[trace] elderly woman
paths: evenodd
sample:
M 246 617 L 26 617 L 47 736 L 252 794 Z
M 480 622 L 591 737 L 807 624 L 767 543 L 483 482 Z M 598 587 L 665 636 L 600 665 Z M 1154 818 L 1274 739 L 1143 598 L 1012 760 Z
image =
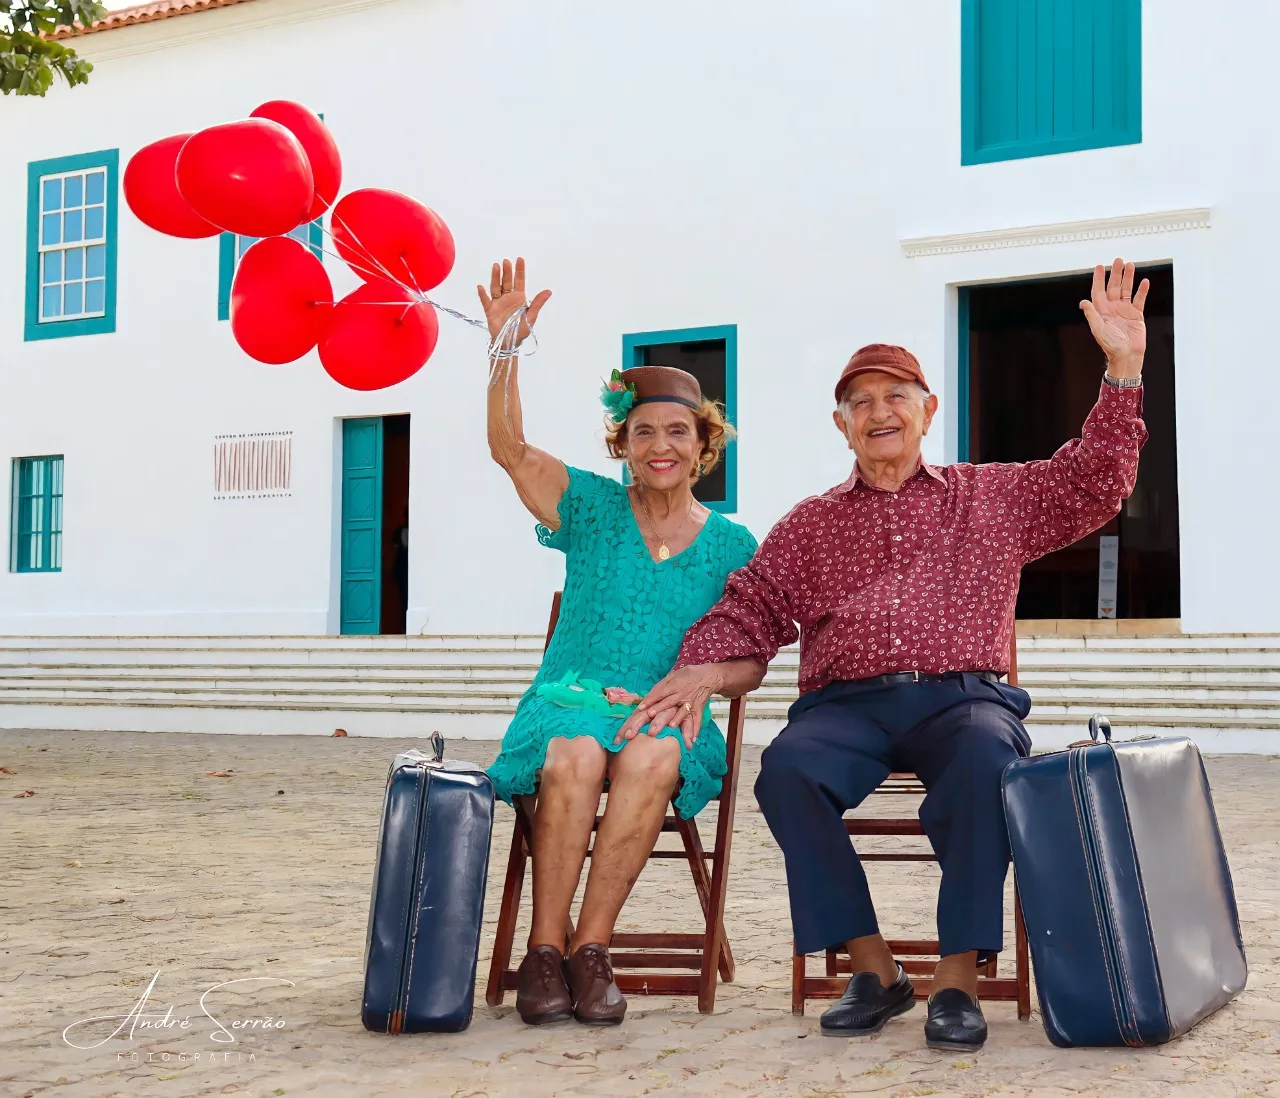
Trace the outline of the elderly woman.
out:
M 720 598 L 728 574 L 746 564 L 757 547 L 749 531 L 697 503 L 691 488 L 720 458 L 731 431 L 717 405 L 703 398 L 697 379 L 682 370 L 644 366 L 616 374 L 603 390 L 608 451 L 629 466 L 631 485 L 569 466 L 524 441 L 516 356 L 492 361 L 488 405 L 488 436 L 492 456 L 511 477 L 521 501 L 537 520 L 540 543 L 566 553 L 566 579 L 559 621 L 533 685 L 521 700 L 489 775 L 503 800 L 538 792 L 533 849 L 533 914 L 527 954 L 519 968 L 517 1009 L 524 1022 L 535 1025 L 574 1018 L 585 1024 L 607 1025 L 621 1022 L 627 1005 L 614 980 L 608 949 L 618 914 L 653 848 L 672 796 L 680 816 L 690 819 L 718 793 L 726 767 L 724 738 L 703 710 L 700 728 L 680 709 L 658 716 L 632 739 L 620 736 L 623 721 L 673 662 L 686 629 Z M 477 288 L 494 339 L 526 304 L 524 261 L 494 263 L 490 288 Z M 576 928 L 568 941 L 566 928 L 605 780 L 609 791 Z M 515 338 L 522 341 L 551 293 L 543 290 L 528 306 Z

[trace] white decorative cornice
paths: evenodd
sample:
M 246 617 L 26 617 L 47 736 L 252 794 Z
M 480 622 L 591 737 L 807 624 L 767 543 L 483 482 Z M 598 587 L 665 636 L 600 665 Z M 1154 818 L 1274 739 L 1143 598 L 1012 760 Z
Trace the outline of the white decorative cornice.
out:
M 1010 248 L 1209 228 L 1211 207 L 1199 207 L 1088 220 L 1081 220 L 1004 229 L 909 238 L 900 240 L 901 249 L 908 258 Z
M 151 22 L 126 25 L 91 34 L 67 39 L 77 53 L 93 62 L 152 52 L 218 37 L 248 29 L 276 27 L 355 12 L 385 5 L 395 0 L 256 0 L 256 2 L 186 14 Z

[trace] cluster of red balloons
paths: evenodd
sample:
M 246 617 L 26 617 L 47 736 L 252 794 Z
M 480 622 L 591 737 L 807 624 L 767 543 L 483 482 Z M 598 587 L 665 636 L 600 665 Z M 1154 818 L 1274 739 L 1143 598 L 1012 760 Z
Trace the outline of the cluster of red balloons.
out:
M 372 187 L 350 192 L 334 205 L 341 185 L 341 160 L 337 145 L 321 118 L 301 104 L 274 100 L 257 108 L 245 119 L 163 139 L 138 150 L 126 165 L 123 190 L 130 209 L 146 225 L 168 235 L 192 240 L 225 231 L 259 239 L 241 256 L 231 288 L 231 327 L 238 345 L 255 360 L 275 365 L 297 360 L 318 346 L 321 363 L 333 379 L 352 389 L 373 390 L 396 384 L 418 371 L 435 350 L 439 320 L 424 295 L 447 277 L 454 263 L 455 245 L 447 226 L 436 213 L 410 196 Z M 323 216 L 331 207 L 330 232 L 337 252 L 363 281 L 358 288 L 336 303 L 324 263 L 288 233 Z

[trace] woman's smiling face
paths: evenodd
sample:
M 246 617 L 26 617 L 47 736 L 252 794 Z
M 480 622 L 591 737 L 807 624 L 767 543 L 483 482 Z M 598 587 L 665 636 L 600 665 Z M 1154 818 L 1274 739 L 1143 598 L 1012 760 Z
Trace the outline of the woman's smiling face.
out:
M 697 428 L 697 420 L 692 410 L 682 405 L 664 401 L 644 404 L 632 410 L 627 420 L 627 456 L 633 477 L 639 485 L 657 491 L 668 491 L 690 482 L 695 475 L 702 444 Z

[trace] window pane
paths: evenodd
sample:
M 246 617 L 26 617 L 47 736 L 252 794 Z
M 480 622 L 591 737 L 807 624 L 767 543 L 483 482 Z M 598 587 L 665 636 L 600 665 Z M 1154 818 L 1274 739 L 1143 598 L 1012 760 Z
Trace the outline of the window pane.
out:
M 96 279 L 85 282 L 84 312 L 97 314 L 105 312 L 105 281 L 101 279 Z
M 82 312 L 83 283 L 78 282 L 64 284 L 64 315 L 76 315 Z
M 86 240 L 100 239 L 104 238 L 105 214 L 105 208 L 101 206 L 88 207 L 85 212 L 84 233 Z
M 61 242 L 61 217 L 58 213 L 44 216 L 42 220 L 42 245 L 55 245 Z
M 105 171 L 98 170 L 87 174 L 86 179 L 85 200 L 86 204 L 102 204 L 105 200 Z
M 59 251 L 44 252 L 42 257 L 43 265 L 43 271 L 42 282 L 47 284 L 60 281 L 62 277 L 62 261 L 63 253 Z
M 61 551 L 62 541 L 62 537 L 60 533 L 55 533 L 51 536 L 50 543 L 50 570 L 60 571 L 62 563 L 62 555 Z
M 696 377 L 705 398 L 724 403 L 727 393 L 726 342 L 722 339 L 646 346 L 643 350 L 643 364 L 669 366 L 684 370 Z M 723 457 L 716 467 L 694 486 L 694 495 L 700 502 L 720 502 L 726 500 L 727 484 L 727 464 Z
M 47 318 L 58 317 L 61 313 L 61 285 L 54 285 L 43 290 L 42 297 L 41 318 Z
M 52 471 L 51 475 L 52 485 L 52 490 L 55 495 L 61 497 L 63 490 L 63 479 L 64 459 L 61 457 L 56 457 L 52 459 Z M 61 530 L 61 524 L 60 519 L 55 528 Z
M 86 276 L 92 278 L 105 276 L 105 261 L 106 245 L 101 245 L 87 247 Z
M 65 208 L 83 205 L 83 176 L 68 176 L 64 181 L 63 204 Z
M 85 249 L 79 248 L 71 248 L 64 251 L 64 279 L 69 280 L 77 280 L 84 278 L 84 255 Z
M 54 211 L 61 208 L 62 179 L 45 179 L 42 184 L 42 211 Z
M 63 213 L 63 241 L 68 242 L 79 242 L 83 237 L 82 227 L 83 217 L 83 211 L 75 210 Z

